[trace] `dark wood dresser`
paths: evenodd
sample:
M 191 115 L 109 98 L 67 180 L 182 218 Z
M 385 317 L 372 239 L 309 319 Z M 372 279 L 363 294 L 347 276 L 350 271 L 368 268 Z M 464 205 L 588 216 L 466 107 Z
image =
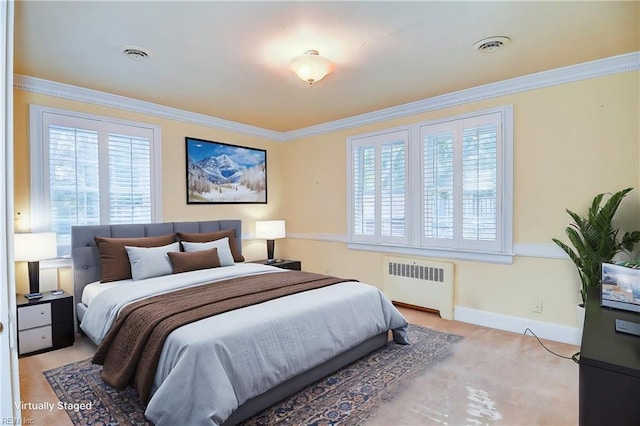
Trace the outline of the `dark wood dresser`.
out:
M 581 346 L 579 372 L 579 424 L 584 426 L 593 425 L 640 425 L 640 336 L 617 332 L 615 328 L 616 319 L 640 323 L 640 313 L 630 312 L 600 306 L 600 287 L 589 288 Z

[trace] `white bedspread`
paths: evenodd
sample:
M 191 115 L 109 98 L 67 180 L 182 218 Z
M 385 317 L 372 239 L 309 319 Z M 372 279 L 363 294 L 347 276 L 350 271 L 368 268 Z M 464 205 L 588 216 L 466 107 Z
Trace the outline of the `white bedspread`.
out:
M 376 287 L 361 283 L 347 282 L 284 297 L 241 309 L 221 314 L 181 327 L 170 334 L 165 343 L 156 373 L 152 397 L 144 414 L 157 425 L 218 425 L 225 421 L 241 404 L 290 378 L 331 358 L 386 330 L 395 329 L 394 338 L 401 342 L 405 335 L 407 321 Z M 165 279 L 158 283 L 147 280 L 127 289 L 105 290 L 95 297 L 88 309 L 82 324 L 83 331 L 101 341 L 119 310 L 125 305 L 142 297 L 142 292 L 152 294 L 152 290 L 144 288 L 148 284 L 167 292 Z M 217 279 L 264 272 L 283 272 L 279 269 L 258 264 L 243 264 L 232 267 L 214 269 Z M 190 284 L 177 284 L 181 287 L 196 284 L 201 277 L 185 277 Z M 102 315 L 109 323 L 104 325 L 98 318 Z M 207 281 L 213 281 L 209 273 Z
M 130 279 L 126 280 L 98 284 L 99 290 L 92 289 L 90 297 L 83 295 L 82 300 L 87 302 L 88 307 L 80 327 L 94 343 L 100 345 L 121 309 L 130 303 L 151 296 L 205 283 L 247 275 L 274 272 L 282 272 L 283 270 L 272 266 L 249 263 L 240 263 L 232 266 L 193 271 L 174 275 L 174 274 L 134 281 Z

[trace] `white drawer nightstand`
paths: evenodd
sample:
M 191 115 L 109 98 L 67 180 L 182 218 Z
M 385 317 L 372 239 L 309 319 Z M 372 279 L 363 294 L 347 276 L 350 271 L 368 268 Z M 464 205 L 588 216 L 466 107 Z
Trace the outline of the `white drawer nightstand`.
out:
M 22 295 L 17 295 L 18 343 L 19 355 L 35 354 L 73 345 L 74 341 L 73 304 L 73 298 L 70 294 L 52 295 L 46 292 L 41 299 L 29 300 Z

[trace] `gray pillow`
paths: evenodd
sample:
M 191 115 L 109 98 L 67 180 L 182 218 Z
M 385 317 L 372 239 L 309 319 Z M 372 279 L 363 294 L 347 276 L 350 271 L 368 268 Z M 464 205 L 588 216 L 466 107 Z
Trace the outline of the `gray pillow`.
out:
M 159 276 L 172 274 L 172 265 L 166 252 L 180 252 L 180 243 L 176 242 L 168 245 L 157 247 L 143 247 L 125 246 L 131 267 L 132 280 L 139 280 Z
M 216 247 L 221 266 L 233 266 L 235 262 L 230 248 L 228 236 L 221 239 L 209 242 L 202 242 L 200 243 L 183 241 L 181 242 L 186 252 L 191 252 L 211 249 Z
M 169 235 L 146 237 L 118 238 L 102 237 L 94 237 L 100 256 L 102 271 L 101 282 L 109 282 L 128 279 L 132 279 L 130 262 L 125 248 L 125 246 L 140 247 L 157 247 L 167 245 L 176 241 L 176 234 L 167 234 Z

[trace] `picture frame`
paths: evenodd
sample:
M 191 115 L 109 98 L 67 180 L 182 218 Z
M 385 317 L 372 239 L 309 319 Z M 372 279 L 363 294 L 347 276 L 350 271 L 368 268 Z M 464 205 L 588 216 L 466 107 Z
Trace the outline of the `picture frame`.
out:
M 185 137 L 186 165 L 186 190 L 187 204 L 267 204 L 267 159 L 266 150 L 189 137 Z

